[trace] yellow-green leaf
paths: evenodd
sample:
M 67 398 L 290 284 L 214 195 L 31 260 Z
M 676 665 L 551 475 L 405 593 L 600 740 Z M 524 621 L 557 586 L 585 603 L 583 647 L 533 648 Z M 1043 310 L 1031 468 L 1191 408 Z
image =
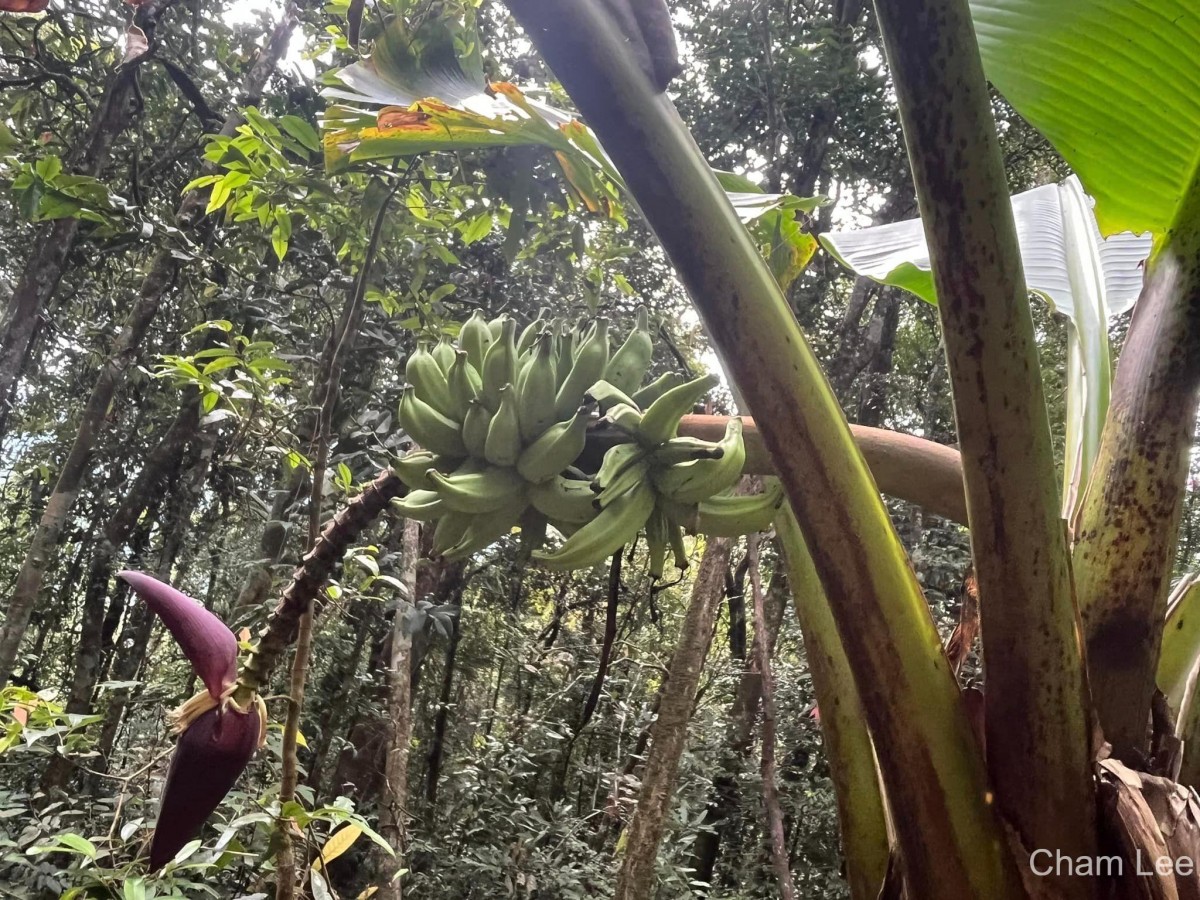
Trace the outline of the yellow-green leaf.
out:
M 312 865 L 313 872 L 320 871 L 323 865 L 328 863 L 344 853 L 356 842 L 363 832 L 356 824 L 348 823 L 333 833 L 322 848 L 318 857 Z

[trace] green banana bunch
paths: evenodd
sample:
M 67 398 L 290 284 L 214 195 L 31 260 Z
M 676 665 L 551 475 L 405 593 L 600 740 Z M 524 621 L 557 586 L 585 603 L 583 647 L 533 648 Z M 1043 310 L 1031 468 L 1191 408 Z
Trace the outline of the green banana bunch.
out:
M 550 568 L 573 568 L 597 564 L 646 530 L 650 575 L 661 578 L 669 551 L 678 567 L 688 563 L 684 532 L 734 535 L 767 527 L 784 496 L 774 481 L 762 494 L 743 497 L 728 492 L 740 476 L 745 454 L 740 420 L 732 419 L 721 442 L 677 436 L 679 422 L 719 380 L 713 375 L 686 380 L 672 372 L 642 386 L 653 352 L 649 315 L 640 307 L 634 328 L 611 354 L 607 319 L 574 325 L 543 312 L 521 330 L 508 315 L 489 320 L 478 310 L 461 326 L 457 340 L 418 345 L 405 364 L 408 385 L 400 396 L 399 422 L 421 448 L 394 462 L 394 470 L 411 492 L 393 504 L 399 514 L 435 524 L 433 550 L 448 557 L 469 556 L 517 528 L 526 546 L 543 544 L 548 524 L 567 537 L 559 548 L 534 552 Z M 596 465 L 585 454 L 590 425 L 597 420 L 597 406 L 619 440 Z

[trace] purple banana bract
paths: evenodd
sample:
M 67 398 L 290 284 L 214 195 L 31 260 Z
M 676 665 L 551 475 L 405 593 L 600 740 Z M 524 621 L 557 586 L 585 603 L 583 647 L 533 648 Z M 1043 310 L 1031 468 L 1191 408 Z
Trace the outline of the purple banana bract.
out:
M 235 682 L 237 675 L 237 640 L 234 634 L 218 617 L 191 598 L 168 585 L 146 574 L 132 571 L 123 571 L 118 574 L 162 619 L 212 696 L 218 700 L 226 688 Z
M 245 769 L 259 744 L 261 724 L 257 707 L 244 713 L 228 707 L 211 709 L 195 719 L 179 737 L 168 773 L 150 850 L 150 869 L 155 871 L 171 860 L 187 842 L 193 839 Z
M 180 734 L 168 772 L 150 850 L 150 870 L 155 871 L 172 860 L 186 843 L 193 839 L 245 769 L 262 740 L 265 712 L 260 700 L 242 711 L 225 695 L 237 679 L 237 639 L 220 619 L 188 596 L 148 575 L 124 570 L 120 575 L 163 621 L 204 683 L 206 692 L 196 696 L 178 711 Z

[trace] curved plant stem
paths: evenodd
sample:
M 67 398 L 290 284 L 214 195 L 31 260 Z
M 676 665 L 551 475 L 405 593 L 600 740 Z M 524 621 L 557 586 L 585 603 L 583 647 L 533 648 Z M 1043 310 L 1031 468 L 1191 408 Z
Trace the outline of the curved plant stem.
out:
M 1098 455 L 1081 509 L 1074 560 L 1080 608 L 1083 617 L 1089 668 L 1100 724 L 1116 755 L 1136 759 L 1146 750 L 1147 727 L 1188 471 L 1200 384 L 1200 160 L 1181 206 L 1151 261 L 1120 358 Z
M 850 424 L 851 433 L 881 493 L 912 502 L 935 514 L 963 524 L 968 523 L 960 454 L 954 448 L 925 439 L 885 429 Z M 754 420 L 748 417 L 743 419 L 746 450 L 745 475 L 774 475 L 775 468 Z M 728 419 L 724 416 L 691 415 L 683 417 L 679 427 L 679 434 L 714 441 L 719 440 L 724 433 Z
M 321 608 L 322 588 L 350 545 L 383 513 L 392 499 L 403 496 L 409 490 L 391 470 L 380 471 L 376 479 L 326 523 L 317 542 L 296 568 L 289 583 L 260 633 L 258 641 L 242 666 L 234 698 L 241 706 L 250 702 L 258 691 L 269 682 L 270 674 L 287 647 L 296 640 L 302 615 L 311 607 L 318 614 Z
M 749 404 L 803 530 L 831 604 L 877 747 L 888 795 L 895 811 L 911 894 L 925 900 L 1020 897 L 1023 893 L 989 794 L 983 762 L 925 600 L 837 402 L 778 287 L 673 106 L 633 64 L 625 41 L 602 4 L 581 0 L 507 0 L 512 9 L 598 135 L 680 275 L 736 385 Z
M 1064 525 L 1061 521 L 1052 447 L 1032 321 L 1001 154 L 967 0 L 875 0 L 897 98 L 932 265 L 955 408 L 979 593 L 986 677 L 985 718 L 988 765 L 1000 810 L 1028 849 L 1044 848 L 1078 859 L 1096 854 L 1090 710 Z M 1094 882 L 1073 872 L 1047 876 L 1066 897 L 1092 897 Z
M 789 585 L 804 643 L 807 666 L 812 677 L 825 748 L 835 792 L 847 878 L 853 900 L 872 900 L 879 896 L 888 864 L 889 846 L 884 801 L 880 791 L 875 755 L 855 686 L 851 666 L 840 641 L 831 611 L 798 523 L 790 510 L 783 510 L 776 520 L 777 535 L 787 568 Z

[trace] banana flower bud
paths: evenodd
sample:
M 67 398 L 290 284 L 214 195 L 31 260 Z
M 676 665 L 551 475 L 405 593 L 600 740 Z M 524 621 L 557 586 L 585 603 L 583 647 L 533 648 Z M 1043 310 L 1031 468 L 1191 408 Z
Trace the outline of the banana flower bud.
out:
M 254 751 L 265 742 L 266 710 L 261 698 L 256 697 L 243 709 L 231 699 L 237 680 L 237 640 L 231 630 L 216 616 L 193 599 L 154 578 L 138 572 L 125 571 L 118 574 L 159 615 L 206 687 L 174 712 L 175 729 L 180 734 L 168 772 L 150 850 L 151 872 L 169 862 L 188 841 L 192 840 L 249 763 Z

